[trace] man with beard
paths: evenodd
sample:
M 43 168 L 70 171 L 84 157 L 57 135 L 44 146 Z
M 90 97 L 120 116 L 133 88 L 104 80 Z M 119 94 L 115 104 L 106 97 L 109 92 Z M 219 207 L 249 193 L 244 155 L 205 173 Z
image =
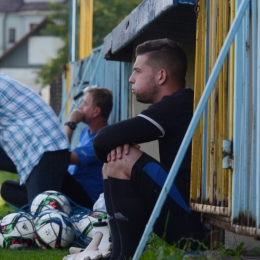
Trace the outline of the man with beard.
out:
M 105 163 L 103 167 L 104 189 L 105 201 L 111 230 L 113 247 L 111 259 L 128 259 L 133 256 L 138 245 L 146 225 L 152 212 L 168 173 L 180 146 L 193 114 L 193 91 L 185 86 L 185 81 L 187 66 L 187 59 L 185 53 L 178 43 L 168 39 L 160 39 L 146 42 L 136 47 L 136 60 L 133 66 L 133 72 L 129 79 L 132 86 L 132 91 L 138 102 L 153 104 L 137 116 L 103 128 L 96 136 L 93 143 L 96 156 Z M 154 233 L 162 237 L 170 244 L 176 243 L 183 237 L 196 239 L 202 241 L 206 235 L 203 223 L 201 223 L 199 213 L 190 211 L 189 206 L 191 153 L 191 147 L 189 147 L 173 184 L 154 227 Z M 138 144 L 158 140 L 159 144 L 160 162 L 141 151 Z M 196 243 L 192 243 L 191 248 L 197 247 Z M 180 243 L 181 248 L 184 243 Z

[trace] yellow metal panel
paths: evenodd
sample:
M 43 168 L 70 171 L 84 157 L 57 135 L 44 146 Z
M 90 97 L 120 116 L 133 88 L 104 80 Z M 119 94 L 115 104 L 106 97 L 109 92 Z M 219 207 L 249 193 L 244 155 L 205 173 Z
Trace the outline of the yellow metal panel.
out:
M 93 27 L 93 0 L 80 0 L 80 9 L 79 16 L 80 14 L 79 25 L 79 59 L 83 59 L 90 55 L 92 51 L 92 47 Z
M 233 111 L 234 103 L 234 42 L 231 46 L 229 53 L 229 115 L 228 138 L 229 140 L 233 140 L 233 121 L 234 109 Z M 229 182 L 228 180 L 228 192 L 229 214 L 227 215 L 231 216 L 231 210 L 232 204 L 231 206 L 232 200 L 232 176 L 233 172 L 230 168 L 228 171 Z M 230 3 L 230 23 L 231 25 L 233 21 L 235 16 L 235 0 L 231 0 Z
M 216 128 L 215 121 L 216 110 L 215 103 L 217 97 L 216 94 L 216 88 L 214 88 L 212 92 L 211 96 L 209 100 L 209 113 L 208 124 L 209 140 L 208 147 L 209 145 L 208 163 L 209 161 L 208 180 L 207 195 L 209 203 L 213 205 L 215 194 L 215 190 L 214 188 L 216 184 L 216 153 L 215 132 Z M 217 19 L 218 12 L 217 5 L 217 1 L 210 1 L 210 28 L 209 51 L 209 72 L 211 72 L 216 60 L 216 47 L 217 42 L 216 41 Z M 216 86 L 218 83 L 216 81 Z
M 71 80 L 70 65 L 68 62 L 66 65 L 66 70 L 65 74 L 66 80 L 66 94 L 70 91 L 71 85 Z M 71 105 L 71 101 L 69 98 L 66 104 L 66 115 L 68 115 Z
M 223 183 L 222 162 L 222 151 L 223 129 L 224 122 L 223 113 L 223 87 L 224 89 L 223 82 L 223 68 L 220 72 L 219 76 L 218 87 L 219 91 L 218 104 L 218 118 L 215 119 L 218 123 L 218 133 L 216 133 L 217 146 L 218 150 L 217 154 L 217 164 L 218 162 L 217 171 L 217 177 L 218 175 L 217 182 L 217 201 L 222 201 L 223 199 Z M 221 0 L 219 2 L 218 10 L 219 14 L 218 19 L 218 53 L 219 53 L 222 47 L 224 35 L 223 34 L 223 1 Z
M 200 0 L 199 5 L 197 16 L 196 46 L 196 53 L 195 62 L 196 64 L 195 69 L 194 92 L 194 111 L 198 103 L 204 88 L 204 58 L 205 48 L 204 44 L 199 44 L 205 40 L 205 18 L 206 14 L 205 5 L 205 0 Z M 191 201 L 195 202 L 200 202 L 201 175 L 202 169 L 202 145 L 201 147 L 202 139 L 202 120 L 200 120 L 199 124 L 195 133 L 193 137 L 192 154 L 191 187 Z
M 223 65 L 223 94 L 222 98 L 223 102 L 223 117 L 222 115 L 223 121 L 223 139 L 226 140 L 228 139 L 228 124 L 229 120 L 228 113 L 228 60 L 226 60 Z M 229 27 L 229 22 L 228 17 L 229 19 L 229 2 L 224 0 L 222 0 L 223 2 L 223 40 L 222 45 L 227 35 Z M 225 169 L 222 169 L 223 179 L 223 196 L 224 206 L 228 204 L 229 205 L 228 201 L 229 189 L 229 170 Z
M 226 216 L 230 216 L 231 202 L 231 191 L 232 171 L 227 169 L 222 169 L 222 142 L 227 139 L 232 140 L 233 136 L 233 95 L 234 57 L 234 47 L 232 47 L 228 57 L 225 61 L 218 77 L 214 88 L 208 101 L 208 108 L 207 127 L 208 139 L 206 145 L 207 162 L 206 167 L 207 182 L 206 187 L 206 201 L 200 201 L 201 184 L 202 156 L 202 142 L 203 130 L 201 121 L 193 139 L 192 162 L 191 195 L 191 208 L 195 210 L 207 213 L 213 213 Z M 208 74 L 210 74 L 222 47 L 230 26 L 230 22 L 234 15 L 234 0 L 230 1 L 223 0 L 215 1 L 207 1 L 203 0 L 198 2 L 200 12 L 198 13 L 197 26 L 197 35 L 195 75 L 195 94 L 194 101 L 196 107 L 205 84 L 204 68 L 209 68 Z M 207 51 L 209 56 L 209 61 L 205 60 L 205 51 Z M 206 31 L 208 27 L 209 33 L 209 38 L 206 42 Z M 205 13 L 208 8 L 209 13 Z M 205 21 L 208 21 L 208 26 Z

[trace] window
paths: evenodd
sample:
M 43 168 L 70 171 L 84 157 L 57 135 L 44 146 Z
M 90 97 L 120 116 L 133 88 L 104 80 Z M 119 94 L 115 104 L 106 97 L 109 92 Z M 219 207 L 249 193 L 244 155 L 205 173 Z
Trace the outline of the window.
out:
M 16 39 L 16 29 L 14 28 L 10 28 L 9 31 L 9 43 L 15 43 Z
M 34 29 L 38 24 L 36 23 L 30 23 L 30 26 L 29 24 L 30 31 Z

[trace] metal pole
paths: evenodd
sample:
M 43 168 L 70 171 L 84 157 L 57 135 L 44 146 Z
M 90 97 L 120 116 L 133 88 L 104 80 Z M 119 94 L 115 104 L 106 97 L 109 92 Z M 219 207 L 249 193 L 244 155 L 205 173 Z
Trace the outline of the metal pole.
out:
M 76 61 L 76 44 L 77 40 L 76 38 L 77 32 L 76 34 L 77 24 L 77 0 L 71 0 L 71 38 L 70 36 L 71 42 L 71 60 L 69 61 L 74 62 Z

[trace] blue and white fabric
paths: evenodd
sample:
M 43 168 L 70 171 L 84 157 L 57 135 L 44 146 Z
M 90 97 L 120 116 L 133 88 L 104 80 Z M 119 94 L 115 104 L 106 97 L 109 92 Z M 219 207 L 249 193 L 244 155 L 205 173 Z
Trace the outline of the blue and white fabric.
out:
M 53 151 L 67 149 L 70 147 L 66 136 L 55 113 L 35 91 L 3 74 L 0 74 L 0 145 L 5 151 L 14 163 L 16 166 L 20 180 L 20 184 L 25 182 L 33 168 L 39 161 L 44 152 L 49 151 Z

